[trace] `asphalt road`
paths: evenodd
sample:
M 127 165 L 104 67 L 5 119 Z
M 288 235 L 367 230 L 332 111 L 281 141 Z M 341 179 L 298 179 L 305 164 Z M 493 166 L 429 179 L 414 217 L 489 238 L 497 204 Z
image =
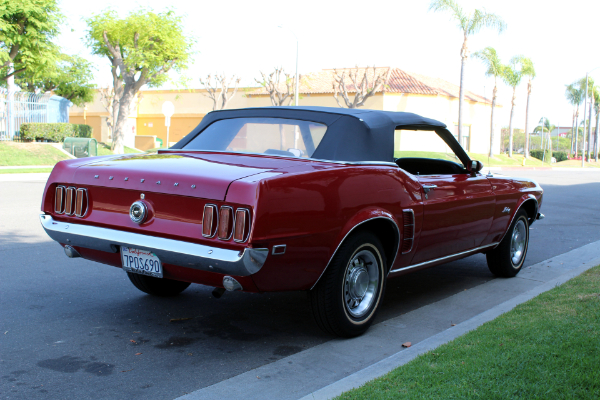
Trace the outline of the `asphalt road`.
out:
M 180 296 L 172 299 L 156 299 L 137 291 L 120 269 L 83 260 L 66 258 L 60 246 L 49 239 L 42 230 L 37 218 L 44 181 L 6 182 L 0 180 L 0 399 L 60 398 L 65 399 L 111 398 L 120 399 L 172 399 L 334 339 L 318 330 L 310 317 L 305 293 L 283 293 L 263 295 L 228 293 L 218 300 L 211 296 L 211 288 L 194 284 Z M 517 175 L 536 179 L 546 190 L 542 210 L 547 219 L 532 225 L 530 246 L 525 266 L 531 265 L 600 239 L 600 172 L 579 172 L 575 171 L 524 171 Z M 389 284 L 376 324 L 417 309 L 494 279 L 487 269 L 484 255 L 475 256 L 394 279 Z

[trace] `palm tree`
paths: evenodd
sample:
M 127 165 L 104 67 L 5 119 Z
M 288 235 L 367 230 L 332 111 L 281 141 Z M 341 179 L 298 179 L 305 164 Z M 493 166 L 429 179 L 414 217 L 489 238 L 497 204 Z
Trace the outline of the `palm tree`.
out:
M 474 53 L 473 56 L 481 60 L 487 66 L 486 76 L 490 77 L 494 76 L 494 87 L 492 97 L 490 129 L 490 144 L 489 157 L 493 157 L 494 126 L 494 113 L 496 105 L 497 93 L 497 78 L 502 75 L 502 64 L 500 58 L 499 58 L 495 49 L 491 47 L 486 47 L 484 50 Z
M 525 146 L 524 155 L 527 159 L 529 156 L 529 138 L 528 123 L 528 119 L 530 100 L 530 96 L 532 89 L 532 80 L 535 78 L 536 74 L 532 61 L 528 58 L 522 58 L 522 75 L 528 77 L 527 92 L 526 114 L 525 119 Z
M 594 147 L 595 153 L 595 162 L 598 163 L 599 157 L 599 144 L 600 136 L 599 138 L 600 124 L 600 87 L 596 86 L 593 95 L 595 107 L 596 120 L 595 131 L 595 143 Z
M 513 130 L 513 118 L 516 99 L 516 89 L 519 85 L 523 77 L 522 68 L 522 56 L 515 56 L 510 61 L 508 65 L 504 65 L 502 69 L 502 77 L 505 83 L 513 89 L 509 126 L 509 157 L 512 158 Z
M 471 12 L 465 11 L 455 0 L 432 0 L 429 9 L 435 11 L 439 11 L 449 13 L 452 19 L 457 23 L 463 34 L 463 42 L 460 53 L 461 59 L 461 69 L 459 99 L 458 134 L 459 143 L 462 143 L 463 122 L 464 84 L 464 79 L 466 63 L 468 58 L 468 47 L 467 45 L 468 37 L 477 33 L 484 27 L 496 29 L 500 33 L 505 29 L 506 25 L 502 18 L 495 14 L 486 12 L 487 11 L 477 9 Z
M 583 100 L 584 94 L 582 90 L 580 89 L 579 84 L 576 82 L 565 86 L 566 90 L 565 94 L 569 102 L 574 106 L 573 121 L 573 126 L 571 140 L 571 153 L 574 153 L 574 157 L 577 157 L 577 149 L 578 129 L 578 125 L 579 107 Z

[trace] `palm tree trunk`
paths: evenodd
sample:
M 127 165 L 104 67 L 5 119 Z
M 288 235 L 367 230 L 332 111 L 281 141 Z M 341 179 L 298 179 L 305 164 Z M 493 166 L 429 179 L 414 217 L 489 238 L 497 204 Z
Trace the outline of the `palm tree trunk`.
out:
M 600 107 L 597 107 L 596 110 L 596 127 L 595 142 L 594 149 L 596 150 L 595 155 L 596 153 L 596 164 L 598 161 L 598 151 L 600 151 L 600 149 L 598 145 L 599 144 L 598 137 L 598 132 L 599 134 L 598 128 L 599 130 L 598 125 L 600 125 L 600 120 L 599 122 L 600 116 Z
M 572 123 L 571 138 L 570 155 L 571 155 L 575 152 L 573 151 L 574 141 L 575 123 L 575 110 L 574 108 L 573 113 Z
M 509 126 L 509 157 L 512 158 L 513 148 L 513 118 L 515 102 L 515 97 L 516 87 L 514 87 L 513 90 L 513 95 L 511 103 L 512 103 L 511 108 Z
M 591 156 L 592 144 L 592 114 L 593 116 L 592 111 L 593 97 L 592 95 L 590 102 L 589 111 L 588 116 L 589 114 L 588 135 L 588 141 L 587 139 L 588 144 L 587 157 L 589 163 L 589 161 Z
M 467 48 L 467 34 L 468 33 L 464 32 L 464 39 L 463 44 L 461 50 L 461 68 L 460 79 L 459 102 L 458 130 L 458 141 L 462 146 L 463 130 L 463 116 L 464 94 L 464 79 L 467 57 L 468 57 Z
M 575 120 L 575 141 L 574 152 L 574 156 L 576 159 L 578 152 L 578 119 L 579 107 L 578 105 Z
M 493 157 L 493 153 L 494 133 L 494 112 L 496 104 L 497 88 L 496 82 L 493 91 L 491 110 L 490 131 L 490 144 L 489 157 Z
M 528 83 L 528 87 L 527 89 L 528 91 L 526 107 L 525 128 L 525 145 L 524 154 L 525 158 L 529 158 L 529 145 L 530 139 L 528 127 L 528 123 L 529 119 L 528 119 L 530 100 L 531 89 L 532 85 L 531 82 L 531 78 Z

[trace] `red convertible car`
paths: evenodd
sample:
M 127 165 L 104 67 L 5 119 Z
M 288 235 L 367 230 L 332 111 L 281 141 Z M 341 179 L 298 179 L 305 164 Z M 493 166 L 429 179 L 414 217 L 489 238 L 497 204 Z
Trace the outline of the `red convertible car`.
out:
M 308 290 L 310 306 L 319 327 L 337 336 L 357 336 L 371 325 L 386 288 L 386 279 L 479 253 L 485 253 L 490 271 L 497 276 L 513 277 L 521 270 L 528 248 L 530 224 L 544 216 L 539 213 L 543 191 L 534 181 L 481 174 L 483 164 L 470 158 L 443 123 L 411 113 L 316 107 L 268 107 L 210 112 L 196 128 L 170 149 L 151 154 L 99 157 L 62 161 L 55 166 L 45 188 L 40 219 L 47 234 L 63 246 L 67 256 L 84 258 L 124 269 L 135 287 L 146 293 L 159 296 L 175 296 L 194 282 L 215 287 L 217 297 L 227 290 L 259 292 Z

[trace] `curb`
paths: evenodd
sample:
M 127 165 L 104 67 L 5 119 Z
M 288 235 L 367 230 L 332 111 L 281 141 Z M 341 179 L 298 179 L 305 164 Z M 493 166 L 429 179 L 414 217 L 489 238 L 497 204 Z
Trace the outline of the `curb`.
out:
M 367 383 L 388 373 L 394 369 L 407 363 L 419 356 L 453 340 L 469 332 L 511 310 L 518 305 L 527 301 L 568 281 L 600 263 L 600 258 L 596 258 L 558 277 L 514 298 L 492 308 L 468 320 L 437 334 L 391 356 L 308 395 L 299 400 L 324 400 L 334 398 L 345 392 L 362 386 Z

